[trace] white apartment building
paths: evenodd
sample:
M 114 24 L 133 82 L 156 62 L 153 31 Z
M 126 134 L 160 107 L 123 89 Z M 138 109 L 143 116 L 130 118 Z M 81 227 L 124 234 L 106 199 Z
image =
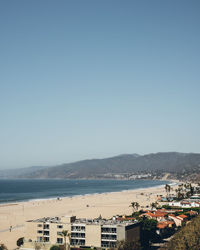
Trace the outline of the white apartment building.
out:
M 76 216 L 67 217 L 63 217 L 43 218 L 35 220 L 31 220 L 26 222 L 26 232 L 24 246 L 20 249 L 35 249 L 35 246 L 38 245 L 44 250 L 48 249 L 53 245 L 64 245 L 64 236 L 62 236 L 62 231 L 67 229 L 71 236 L 66 239 L 67 244 L 73 246 L 78 247 L 82 246 L 95 247 L 101 249 L 105 249 L 116 246 L 116 242 L 122 240 L 131 241 L 140 239 L 140 225 L 137 221 L 133 222 L 116 221 L 115 219 L 111 220 L 95 219 L 76 219 Z

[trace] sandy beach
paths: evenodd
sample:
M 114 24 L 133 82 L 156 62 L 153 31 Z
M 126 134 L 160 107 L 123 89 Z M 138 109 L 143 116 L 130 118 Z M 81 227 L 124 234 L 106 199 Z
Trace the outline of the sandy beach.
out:
M 145 207 L 153 202 L 157 200 L 157 195 L 163 195 L 166 193 L 163 185 L 158 187 L 132 190 L 117 192 L 99 194 L 95 194 L 62 198 L 59 200 L 55 199 L 32 201 L 8 204 L 0 204 L 0 242 L 3 242 L 7 246 L 9 250 L 16 248 L 16 243 L 17 239 L 24 236 L 25 228 L 25 221 L 28 220 L 49 216 L 75 215 L 82 218 L 94 218 L 100 215 L 104 218 L 110 218 L 115 215 L 121 215 L 125 214 L 128 215 L 132 213 L 132 209 L 130 206 L 131 202 L 136 201 L 140 204 L 141 207 Z M 10 226 L 12 226 L 12 229 L 10 233 Z

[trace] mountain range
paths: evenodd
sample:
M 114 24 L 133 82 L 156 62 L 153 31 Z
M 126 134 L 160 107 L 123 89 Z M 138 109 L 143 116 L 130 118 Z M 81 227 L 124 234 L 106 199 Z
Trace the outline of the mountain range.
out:
M 188 171 L 191 172 L 200 170 L 200 154 L 196 153 L 189 153 L 167 152 L 160 152 L 162 153 L 146 154 L 147 155 L 129 154 L 119 155 L 114 157 L 102 159 L 94 159 L 86 160 L 70 163 L 66 163 L 61 165 L 50 167 L 49 166 L 41 167 L 42 166 L 34 167 L 24 168 L 12 170 L 0 170 L 0 178 L 67 178 L 75 179 L 84 178 L 102 178 L 109 174 L 123 174 L 156 173 L 162 173 L 166 172 L 174 174 L 183 173 Z

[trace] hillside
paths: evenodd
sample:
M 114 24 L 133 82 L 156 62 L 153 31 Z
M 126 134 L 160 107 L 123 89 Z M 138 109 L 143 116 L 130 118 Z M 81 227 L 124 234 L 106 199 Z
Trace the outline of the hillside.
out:
M 195 250 L 200 249 L 200 217 L 199 215 L 195 218 L 189 223 L 174 235 L 174 236 L 169 242 L 167 245 L 161 248 L 163 250 L 186 250 L 191 249 Z
M 16 177 L 25 178 L 101 178 L 109 173 L 115 174 L 124 173 L 131 173 L 129 174 L 138 173 L 159 173 L 168 172 L 174 175 L 179 175 L 184 174 L 190 172 L 198 172 L 200 168 L 200 154 L 190 153 L 186 153 L 168 152 L 166 153 L 159 153 L 143 155 L 131 154 L 120 155 L 115 157 L 103 159 L 94 159 L 81 161 L 72 163 L 64 164 L 52 167 L 47 167 L 33 170 L 33 167 L 31 171 L 23 172 L 19 171 L 12 176 Z

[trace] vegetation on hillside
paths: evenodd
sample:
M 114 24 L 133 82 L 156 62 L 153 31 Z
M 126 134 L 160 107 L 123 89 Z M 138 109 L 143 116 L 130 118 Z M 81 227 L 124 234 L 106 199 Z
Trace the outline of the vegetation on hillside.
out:
M 180 231 L 176 233 L 172 239 L 172 240 L 168 243 L 169 244 L 162 249 L 173 250 L 186 250 L 190 249 L 191 250 L 195 250 L 200 249 L 200 215 L 199 215 L 190 222 L 187 225 L 180 229 Z

